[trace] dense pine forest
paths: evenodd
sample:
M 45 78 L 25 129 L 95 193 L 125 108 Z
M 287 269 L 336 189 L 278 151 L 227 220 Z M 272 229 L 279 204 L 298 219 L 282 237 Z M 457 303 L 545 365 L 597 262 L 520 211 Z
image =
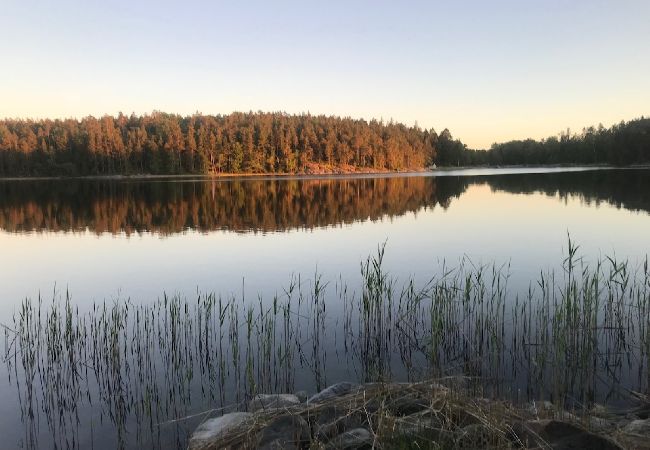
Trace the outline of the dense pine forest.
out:
M 0 123 L 0 176 L 37 175 L 185 174 L 252 173 L 311 173 L 359 170 L 388 171 L 421 169 L 434 160 L 438 136 L 433 132 L 390 122 L 355 120 L 347 118 L 277 113 L 234 113 L 223 116 L 194 115 L 187 117 L 156 112 L 150 115 L 93 118 L 58 120 L 5 120 Z
M 539 141 L 531 139 L 495 144 L 488 150 L 471 150 L 446 129 L 439 134 L 434 131 L 392 122 L 358 120 L 346 118 L 278 113 L 234 113 L 222 116 L 194 115 L 185 117 L 158 112 L 142 116 L 126 116 L 57 120 L 23 120 L 7 119 L 0 121 L 0 176 L 63 176 L 135 174 L 332 173 L 342 172 L 419 170 L 434 164 L 440 166 L 590 164 L 628 165 L 650 163 L 650 119 L 641 118 L 607 128 L 600 126 L 587 128 L 578 134 L 565 133 Z

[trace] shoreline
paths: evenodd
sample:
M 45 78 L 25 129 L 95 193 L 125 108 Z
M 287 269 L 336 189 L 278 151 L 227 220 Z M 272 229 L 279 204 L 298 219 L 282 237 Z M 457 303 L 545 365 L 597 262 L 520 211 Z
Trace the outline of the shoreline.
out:
M 416 382 L 374 382 L 359 385 L 351 382 L 339 382 L 309 397 L 307 392 L 258 394 L 251 397 L 246 408 L 243 404 L 224 408 L 215 415 L 214 411 L 207 411 L 204 418 L 191 434 L 188 450 L 209 450 L 223 448 L 296 448 L 296 443 L 303 447 L 333 449 L 358 449 L 379 446 L 385 448 L 522 448 L 527 449 L 552 448 L 595 448 L 606 450 L 646 448 L 643 434 L 650 422 L 642 418 L 650 406 L 641 399 L 634 408 L 616 412 L 596 403 L 569 410 L 562 405 L 544 401 L 516 404 L 496 398 L 481 396 L 471 390 L 462 376 Z
M 552 165 L 510 165 L 492 166 L 488 165 L 472 166 L 448 166 L 425 169 L 396 171 L 382 170 L 338 170 L 314 172 L 297 172 L 227 173 L 205 174 L 129 174 L 68 176 L 33 176 L 0 177 L 0 182 L 13 181 L 77 180 L 157 180 L 180 179 L 225 180 L 242 179 L 324 179 L 376 177 L 386 177 L 446 174 L 450 172 L 478 170 L 502 170 L 527 169 L 534 170 L 557 169 L 567 169 L 567 171 L 586 170 L 649 169 L 650 165 L 645 164 L 621 166 L 603 165 L 598 164 L 590 165 L 569 165 L 556 164 Z

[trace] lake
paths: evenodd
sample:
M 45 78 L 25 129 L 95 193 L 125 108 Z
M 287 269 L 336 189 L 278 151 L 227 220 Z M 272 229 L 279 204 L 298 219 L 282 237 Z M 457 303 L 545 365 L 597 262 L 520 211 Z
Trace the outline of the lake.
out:
M 0 321 L 4 326 L 4 375 L 0 383 L 0 434 L 12 447 L 37 448 L 182 448 L 203 412 L 240 402 L 255 392 L 313 391 L 335 381 L 403 380 L 459 373 L 477 378 L 476 389 L 485 395 L 525 401 L 535 398 L 625 405 L 625 390 L 647 391 L 650 333 L 646 333 L 650 285 L 647 266 L 650 238 L 650 169 L 474 169 L 400 175 L 214 179 L 190 178 L 35 180 L 0 180 Z M 557 378 L 566 358 L 580 362 L 561 384 L 538 386 L 539 376 Z

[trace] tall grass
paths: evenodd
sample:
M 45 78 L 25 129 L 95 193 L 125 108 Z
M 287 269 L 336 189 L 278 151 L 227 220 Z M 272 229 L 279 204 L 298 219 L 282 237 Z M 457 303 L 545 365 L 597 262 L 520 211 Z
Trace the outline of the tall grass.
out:
M 192 416 L 209 405 L 214 408 L 240 407 L 251 396 L 261 392 L 285 392 L 306 386 L 315 391 L 344 377 L 355 381 L 406 380 L 462 375 L 476 394 L 522 401 L 547 398 L 562 406 L 585 406 L 596 402 L 617 403 L 634 391 L 647 391 L 650 383 L 650 277 L 647 258 L 639 267 L 607 257 L 590 265 L 578 256 L 578 248 L 571 240 L 561 271 L 543 270 L 525 293 L 509 293 L 510 266 L 477 265 L 464 258 L 454 268 L 443 264 L 438 274 L 422 285 L 410 278 L 401 283 L 384 270 L 385 246 L 361 264 L 361 288 L 352 291 L 342 279 L 330 286 L 317 272 L 308 282 L 299 276 L 291 279 L 287 287 L 271 300 L 224 297 L 209 292 L 192 298 L 164 295 L 154 303 L 142 304 L 128 299 L 97 303 L 82 313 L 66 292 L 63 298 L 24 300 L 5 331 L 5 359 L 10 380 L 17 388 L 27 447 L 36 448 L 45 425 L 49 437 L 57 447 L 79 448 L 90 431 L 110 425 L 118 447 L 142 443 L 184 446 L 187 430 L 177 418 Z M 328 307 L 341 312 L 328 315 Z

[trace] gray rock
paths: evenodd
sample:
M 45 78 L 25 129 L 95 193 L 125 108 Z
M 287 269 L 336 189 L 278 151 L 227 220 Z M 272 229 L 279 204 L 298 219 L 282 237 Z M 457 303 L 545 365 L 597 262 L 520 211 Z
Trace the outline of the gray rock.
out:
M 344 419 L 339 414 L 326 412 L 321 414 L 313 420 L 313 424 L 314 436 L 321 441 L 326 441 L 345 430 L 345 426 Z M 334 408 L 331 409 L 335 412 Z
M 329 450 L 340 449 L 347 450 L 358 449 L 371 446 L 373 442 L 373 436 L 366 428 L 355 428 L 340 434 L 333 438 L 324 448 Z
M 609 415 L 610 413 L 609 409 L 605 406 L 601 404 L 593 404 L 589 411 L 589 414 L 599 417 L 605 417 Z
M 407 435 L 426 439 L 430 441 L 439 441 L 438 437 L 444 425 L 441 421 L 440 416 L 432 414 L 428 411 L 426 412 L 420 412 L 396 419 L 395 426 L 395 433 L 398 435 Z
M 275 419 L 258 433 L 258 444 L 257 448 L 260 450 L 291 449 L 299 449 L 306 443 L 310 441 L 310 428 L 306 421 L 301 417 L 297 415 L 285 415 Z
M 543 420 L 539 421 L 531 421 L 526 424 L 531 429 L 545 441 L 549 443 L 553 449 L 558 450 L 583 449 L 602 450 L 623 450 L 620 446 L 610 439 L 590 432 L 572 423 L 555 420 Z
M 238 412 L 234 412 L 215 418 L 207 420 L 197 427 L 190 439 L 188 450 L 209 449 L 213 449 L 224 448 L 220 443 L 220 440 L 228 433 L 239 426 L 252 416 L 250 413 Z
M 610 433 L 616 429 L 616 423 L 610 420 L 603 418 L 599 417 L 589 416 L 585 421 L 588 429 L 593 432 L 602 433 Z
M 388 401 L 386 406 L 395 416 L 407 416 L 428 409 L 430 405 L 430 401 L 426 399 L 416 396 L 404 396 Z
M 301 403 L 298 397 L 292 394 L 257 394 L 249 403 L 249 411 L 254 412 L 260 410 L 264 410 L 278 408 L 284 408 L 298 405 Z
M 619 433 L 618 438 L 627 446 L 632 449 L 645 450 L 650 449 L 650 419 L 644 420 L 635 420 L 626 425 Z
M 316 394 L 307 400 L 307 403 L 321 403 L 334 398 L 345 395 L 351 392 L 357 385 L 353 383 L 347 382 L 340 382 L 329 387 Z
M 321 441 L 328 441 L 337 435 L 342 433 L 347 430 L 364 427 L 367 423 L 367 414 L 362 410 L 350 411 L 344 408 L 339 408 L 335 406 L 327 406 L 319 409 L 310 420 L 313 426 L 314 436 Z
M 635 420 L 628 424 L 623 430 L 624 433 L 634 435 L 645 436 L 646 438 L 650 438 L 650 418 L 645 420 Z
M 298 398 L 301 403 L 305 403 L 307 401 L 308 395 L 306 391 L 302 390 L 301 391 L 295 392 L 294 395 Z

